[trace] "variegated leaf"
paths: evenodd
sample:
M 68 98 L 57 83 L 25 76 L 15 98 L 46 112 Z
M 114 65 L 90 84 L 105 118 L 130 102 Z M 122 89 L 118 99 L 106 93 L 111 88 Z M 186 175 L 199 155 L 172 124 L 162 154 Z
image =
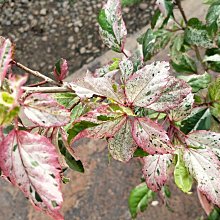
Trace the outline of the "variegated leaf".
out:
M 124 59 L 126 60 L 122 60 L 119 64 L 119 67 L 121 71 L 122 77 L 122 78 L 126 80 L 133 72 L 134 68 L 132 61 L 128 59 Z
M 25 115 L 34 123 L 40 126 L 45 127 L 56 127 L 66 125 L 70 120 L 70 112 L 62 106 L 54 99 L 50 96 L 46 94 L 36 93 L 29 95 L 25 100 L 23 106 Z
M 4 137 L 3 132 L 3 128 L 4 127 L 0 126 L 0 146 L 2 142 Z
M 173 110 L 171 110 L 169 115 L 171 120 L 175 121 L 179 121 L 187 117 L 191 112 L 193 106 L 194 100 L 193 96 L 195 96 L 191 93 L 189 93 L 183 100 L 179 105 L 178 107 Z
M 143 172 L 144 175 L 146 180 L 147 186 L 153 191 L 160 191 L 162 186 L 165 184 L 168 178 L 168 169 L 172 162 L 172 155 L 170 154 L 165 154 L 161 155 L 150 155 L 146 157 L 143 158 L 144 163 Z
M 133 156 L 133 154 L 137 148 L 137 146 L 132 136 L 131 128 L 131 124 L 129 118 L 127 118 L 123 125 L 122 125 L 120 129 L 114 136 L 114 137 L 109 139 L 108 147 L 110 153 L 113 158 L 120 161 L 125 162 L 129 161 Z
M 220 189 L 220 184 L 219 180 L 220 172 L 220 162 L 215 154 L 209 149 L 197 149 L 197 150 L 190 148 L 186 149 L 185 148 L 184 159 L 186 167 L 188 167 L 190 174 L 196 179 L 198 184 L 198 188 L 210 201 L 218 206 L 220 206 L 220 195 L 219 197 Z
M 54 70 L 54 72 L 53 72 L 56 79 L 56 80 L 61 81 L 67 77 L 68 72 L 68 68 L 67 61 L 65 59 L 61 58 L 55 65 Z
M 100 12 L 98 19 L 99 24 L 100 34 L 102 38 L 104 43 L 110 48 L 118 52 L 119 52 L 123 51 L 127 33 L 126 27 L 122 17 L 121 6 L 120 0 L 108 0 L 104 7 L 103 8 Z
M 58 161 L 58 157 L 55 148 L 47 138 L 36 134 L 32 134 L 25 131 L 20 131 L 12 130 L 7 137 L 5 137 L 0 149 L 0 166 L 3 173 L 13 185 L 18 186 L 35 207 L 47 213 L 55 219 L 60 220 L 65 218 L 59 213 L 63 199 L 61 191 L 60 176 L 61 167 Z
M 144 148 L 142 149 L 150 154 L 164 154 L 173 152 L 173 149 L 168 136 L 162 126 L 161 126 L 155 122 L 147 118 L 135 118 L 132 125 L 132 135 L 134 139 L 139 147 Z
M 114 100 L 120 103 L 124 103 L 124 97 L 123 90 L 119 87 L 121 86 L 112 80 L 112 79 L 104 77 L 94 77 L 92 74 L 88 73 L 85 77 L 79 79 L 69 84 L 71 87 L 81 99 L 86 97 L 89 98 L 93 96 L 94 94 L 97 95 L 103 96 Z
M 74 125 L 75 124 L 79 122 L 86 122 L 94 124 L 95 125 L 84 130 L 78 134 L 72 139 L 72 143 L 77 140 L 83 137 L 96 138 L 98 139 L 106 137 L 105 138 L 113 137 L 115 134 L 121 127 L 125 122 L 126 119 L 122 112 L 121 113 L 113 112 L 108 105 L 103 105 L 93 111 L 91 111 L 82 116 L 78 119 L 74 121 Z
M 213 132 L 209 131 L 201 130 L 197 130 L 199 131 L 195 131 L 188 134 L 186 139 L 186 143 L 190 146 L 197 148 L 211 148 L 219 158 L 220 156 L 220 134 L 218 133 Z
M 168 82 L 165 88 L 161 89 L 160 93 L 160 97 L 147 107 L 151 109 L 156 111 L 163 112 L 173 109 L 179 106 L 179 105 L 183 100 L 191 91 L 191 87 L 186 84 L 183 80 L 177 79 L 173 77 L 170 77 Z
M 155 102 L 161 95 L 161 93 L 168 82 L 169 72 L 169 63 L 167 62 L 155 62 L 151 64 L 143 67 L 143 68 L 139 70 L 130 77 L 125 86 L 125 91 L 128 103 L 141 107 L 146 107 Z
M 9 66 L 10 60 L 11 62 L 14 47 L 10 40 L 8 39 L 6 39 L 0 36 L 0 86 L 1 86 L 7 72 Z

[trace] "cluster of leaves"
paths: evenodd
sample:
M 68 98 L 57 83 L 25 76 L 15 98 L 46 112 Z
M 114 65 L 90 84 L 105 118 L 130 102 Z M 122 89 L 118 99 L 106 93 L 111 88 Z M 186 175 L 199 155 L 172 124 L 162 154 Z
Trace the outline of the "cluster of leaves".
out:
M 63 82 L 69 72 L 66 60 L 61 59 L 54 65 L 54 80 L 44 76 L 25 67 L 13 60 L 14 46 L 9 39 L 0 37 L 0 151 L 0 160 L 1 176 L 19 188 L 35 207 L 45 212 L 55 219 L 63 219 L 60 210 L 62 202 L 61 182 L 65 183 L 69 181 L 64 172 L 68 168 L 80 172 L 84 171 L 83 165 L 71 147 L 74 142 L 84 137 L 94 138 L 107 140 L 109 153 L 116 160 L 127 162 L 133 157 L 137 157 L 142 164 L 143 180 L 145 181 L 132 190 L 129 200 L 129 206 L 132 217 L 136 217 L 137 213 L 146 209 L 149 203 L 154 199 L 157 191 L 163 195 L 167 204 L 166 198 L 171 196 L 167 186 L 169 178 L 173 175 L 175 184 L 185 193 L 190 193 L 193 182 L 197 183 L 198 194 L 202 205 L 208 214 L 214 215 L 220 205 L 220 186 L 219 182 L 220 170 L 220 135 L 219 131 L 220 109 L 220 79 L 214 77 L 219 70 L 220 56 L 219 52 L 220 42 L 219 34 L 220 28 L 220 3 L 216 1 L 210 5 L 206 18 L 206 25 L 194 17 L 187 21 L 181 6 L 180 1 L 162 0 L 157 1 L 159 8 L 152 19 L 152 27 L 142 36 L 137 40 L 139 47 L 134 51 L 127 51 L 125 47 L 127 32 L 122 16 L 120 0 L 109 0 L 100 12 L 98 18 L 100 34 L 105 44 L 114 51 L 122 54 L 122 59 L 116 59 L 92 73 L 89 72 L 84 76 L 71 82 Z M 28 72 L 46 79 L 38 84 L 52 83 L 58 87 L 40 87 L 24 86 L 27 80 L 27 76 L 18 76 L 12 72 L 11 65 L 16 65 Z M 145 64 L 157 53 L 169 45 L 171 62 L 155 61 Z M 183 21 L 178 22 L 175 17 L 174 10 L 178 6 L 183 16 Z M 200 54 L 200 48 L 206 51 L 204 60 Z M 170 64 L 172 68 L 176 73 L 171 75 Z M 195 51 L 196 57 L 192 57 L 192 51 Z M 174 22 L 172 27 L 168 21 Z M 51 95 L 45 91 L 56 93 Z

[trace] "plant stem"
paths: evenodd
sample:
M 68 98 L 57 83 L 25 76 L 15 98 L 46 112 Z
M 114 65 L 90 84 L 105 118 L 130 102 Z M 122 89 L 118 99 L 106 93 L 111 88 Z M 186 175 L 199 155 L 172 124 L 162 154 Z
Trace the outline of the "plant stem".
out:
M 28 87 L 34 87 L 46 84 L 48 82 L 44 81 L 42 81 L 40 82 L 28 85 Z
M 21 69 L 33 75 L 42 79 L 48 83 L 50 83 L 54 85 L 60 86 L 62 85 L 58 82 L 57 82 L 50 78 L 37 71 L 32 70 L 29 68 L 25 66 L 24 65 L 17 62 L 13 60 L 12 63 L 13 64 L 14 64 Z
M 20 87 L 24 90 L 29 93 L 37 92 L 52 93 L 68 92 L 69 92 L 73 91 L 69 88 L 65 87 L 30 87 L 22 86 L 24 87 Z
M 199 50 L 197 46 L 194 46 L 194 51 L 195 49 L 196 56 L 198 60 L 201 64 L 202 68 L 203 66 L 204 71 L 207 71 L 207 68 L 203 61 Z
M 185 23 L 187 26 L 188 20 L 187 22 L 187 18 L 181 4 L 181 0 L 176 0 L 176 3 L 182 16 Z

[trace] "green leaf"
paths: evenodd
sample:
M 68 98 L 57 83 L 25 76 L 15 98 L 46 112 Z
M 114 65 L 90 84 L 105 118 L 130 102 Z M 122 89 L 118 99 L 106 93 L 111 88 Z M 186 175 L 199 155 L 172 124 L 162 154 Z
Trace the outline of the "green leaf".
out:
M 70 154 L 65 146 L 64 146 L 62 141 L 59 141 L 59 148 L 61 153 L 64 157 L 67 164 L 72 170 L 79 172 L 84 173 L 84 169 L 83 165 L 81 161 L 76 159 Z
M 203 3 L 206 4 L 211 4 L 219 2 L 219 0 L 203 0 Z
M 216 207 L 214 207 L 213 211 L 209 214 L 211 215 L 209 215 L 207 220 L 219 220 L 220 218 L 220 208 Z
M 79 122 L 73 125 L 74 126 L 70 129 L 69 129 L 67 133 L 69 134 L 68 138 L 68 142 L 69 142 L 80 132 L 87 128 L 89 128 L 97 126 L 97 124 L 90 122 L 86 121 L 83 121 Z
M 178 72 L 182 72 L 187 73 L 195 72 L 197 71 L 197 67 L 194 60 L 193 61 L 185 51 L 184 46 L 184 36 L 181 34 L 178 35 L 176 35 L 172 41 L 170 48 L 171 64 L 174 69 Z
M 210 100 L 213 102 L 210 109 L 213 116 L 214 116 L 218 119 L 220 120 L 220 78 L 217 78 L 216 80 L 209 85 L 208 92 Z
M 138 212 L 143 212 L 147 207 L 149 203 L 150 202 L 152 201 L 155 195 L 155 193 L 148 188 L 146 184 L 147 183 L 141 183 L 141 184 L 137 186 L 131 191 L 128 202 L 129 204 L 129 208 L 132 218 L 134 218 L 137 216 Z
M 84 107 L 82 103 L 80 103 L 74 107 L 71 111 L 71 116 L 70 114 L 71 119 L 69 124 L 64 127 L 64 128 L 66 131 L 70 129 L 71 128 L 74 121 L 78 118 L 84 113 L 85 113 L 85 105 Z
M 155 27 L 158 20 L 161 14 L 160 10 L 158 8 L 154 13 L 153 17 L 152 15 L 151 24 L 151 28 L 154 29 L 154 27 Z
M 208 67 L 212 70 L 216 72 L 220 72 L 220 62 L 212 61 L 210 61 L 206 62 L 208 63 Z M 209 57 L 212 56 L 216 55 L 220 55 L 220 49 L 218 48 L 214 48 L 210 49 L 206 50 L 206 51 L 205 55 Z
M 103 9 L 101 9 L 98 16 L 98 22 L 101 28 L 111 34 L 114 35 L 114 33 L 112 27 L 112 26 L 107 19 L 105 12 L 105 10 Z
M 174 176 L 175 184 L 185 193 L 189 193 L 190 189 L 191 190 L 193 182 L 193 179 L 189 173 L 187 167 L 186 169 L 185 164 L 183 160 L 183 156 L 181 152 L 179 150 L 177 156 L 177 162 L 174 171 Z
M 205 25 L 203 25 L 201 21 L 200 22 L 197 18 L 193 18 L 188 21 L 188 22 L 184 37 L 185 41 L 190 45 L 201 46 L 199 47 L 208 48 L 212 48 L 214 45 L 212 40 L 209 34 Z
M 165 30 L 158 30 L 154 32 L 150 29 L 148 29 L 146 33 L 140 38 L 138 40 L 141 45 L 142 43 L 143 49 L 143 53 L 144 59 L 145 61 L 151 59 L 152 56 L 156 54 L 162 49 L 164 49 L 169 42 L 172 35 L 171 33 Z
M 133 156 L 134 157 L 144 157 L 150 155 L 141 148 L 139 146 L 134 153 Z
M 79 97 L 77 96 L 75 95 L 77 94 L 71 93 L 58 93 L 54 95 L 54 97 L 57 101 L 58 103 L 62 105 L 66 108 L 68 109 L 70 108 L 79 101 Z
M 196 130 L 207 130 L 210 128 L 211 124 L 211 114 L 209 108 L 201 107 L 197 107 L 199 108 L 194 108 L 191 114 L 185 119 L 181 122 L 181 128 L 180 126 L 181 131 L 182 131 L 186 134 L 187 134 L 191 131 Z
M 133 6 L 131 5 L 137 4 L 142 1 L 140 0 L 122 0 L 122 7 Z
M 209 83 L 211 82 L 211 75 L 209 73 L 205 72 L 204 74 L 200 75 L 192 74 L 194 75 L 186 76 L 178 76 L 178 78 L 182 79 L 188 83 L 192 88 L 192 92 L 197 92 L 202 89 L 207 88 Z
M 15 103 L 14 97 L 10 94 L 6 92 L 0 92 L 0 125 L 9 125 L 16 116 L 17 118 L 17 116 L 19 112 L 19 106 L 14 106 L 14 101 Z

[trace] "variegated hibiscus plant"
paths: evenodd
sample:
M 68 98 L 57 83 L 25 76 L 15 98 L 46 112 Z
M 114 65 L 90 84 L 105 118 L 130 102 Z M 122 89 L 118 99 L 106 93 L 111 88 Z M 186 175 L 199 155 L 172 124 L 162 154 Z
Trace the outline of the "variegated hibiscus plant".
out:
M 220 2 L 215 0 L 206 0 L 208 10 L 205 23 L 196 18 L 187 19 L 180 1 L 162 0 L 157 0 L 158 9 L 155 9 L 150 28 L 137 40 L 137 48 L 131 51 L 125 49 L 127 32 L 122 16 L 120 0 L 108 0 L 99 14 L 98 19 L 100 34 L 105 44 L 114 51 L 118 53 L 120 58 L 116 58 L 93 73 L 89 71 L 80 78 L 75 80 L 65 80 L 68 73 L 67 61 L 61 58 L 54 66 L 54 77 L 48 77 L 21 64 L 14 59 L 14 44 L 8 39 L 0 37 L 0 159 L 1 176 L 20 189 L 36 209 L 43 211 L 54 219 L 64 219 L 60 211 L 63 200 L 61 189 L 61 184 L 69 181 L 64 172 L 68 167 L 79 172 L 84 172 L 83 164 L 77 157 L 72 144 L 83 137 L 106 139 L 110 156 L 114 159 L 123 162 L 127 162 L 134 157 L 139 160 L 143 170 L 142 183 L 131 191 L 129 199 L 129 209 L 134 219 L 139 211 L 143 211 L 154 198 L 156 191 L 163 203 L 168 204 L 170 180 L 174 180 L 177 187 L 185 193 L 191 193 L 193 183 L 197 188 L 197 193 L 202 206 L 209 216 L 218 211 L 220 204 L 220 135 L 219 131 L 220 113 L 220 79 L 217 74 L 220 70 Z M 169 56 L 163 55 L 164 60 L 148 62 L 163 48 Z M 43 80 L 32 84 L 27 81 L 28 75 L 33 75 Z M 24 71 L 24 75 L 15 74 L 17 67 Z M 177 14 L 183 15 L 178 21 Z

